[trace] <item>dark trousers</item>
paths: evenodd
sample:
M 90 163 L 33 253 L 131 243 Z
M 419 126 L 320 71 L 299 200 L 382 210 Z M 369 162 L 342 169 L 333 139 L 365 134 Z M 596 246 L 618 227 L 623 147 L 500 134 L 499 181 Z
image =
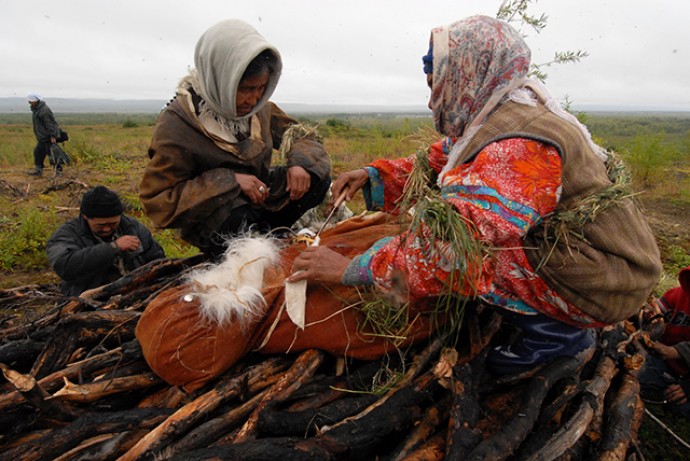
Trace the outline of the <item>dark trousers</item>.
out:
M 36 170 L 42 170 L 44 166 L 44 161 L 46 157 L 50 154 L 50 149 L 52 145 L 51 140 L 45 141 L 38 141 L 33 151 L 34 163 Z
M 225 249 L 223 243 L 230 237 L 249 231 L 264 234 L 279 228 L 289 228 L 307 211 L 322 203 L 330 186 L 330 179 L 321 180 L 312 174 L 310 189 L 298 200 L 289 202 L 281 209 L 273 211 L 260 206 L 250 204 L 238 207 L 232 210 L 231 216 L 223 223 L 217 234 L 212 237 L 213 242 L 210 248 L 202 249 L 205 253 L 217 256 L 223 253 Z M 274 174 L 283 175 L 285 171 L 280 167 L 275 169 Z
M 680 405 L 673 403 L 669 403 L 665 406 L 674 414 L 685 417 L 690 419 L 690 382 L 677 376 L 674 370 L 661 358 L 655 355 L 649 353 L 638 378 L 640 383 L 642 396 L 646 399 L 658 402 L 665 400 L 663 392 L 670 384 L 679 384 L 685 392 L 689 401 L 684 404 Z

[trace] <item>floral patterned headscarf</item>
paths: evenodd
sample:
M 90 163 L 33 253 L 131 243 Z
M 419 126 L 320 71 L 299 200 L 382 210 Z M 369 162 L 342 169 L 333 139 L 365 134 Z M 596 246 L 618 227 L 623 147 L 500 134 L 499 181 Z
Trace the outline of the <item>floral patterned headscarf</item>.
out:
M 431 106 L 437 131 L 447 136 L 460 137 L 472 122 L 481 123 L 486 116 L 501 100 L 507 93 L 523 84 L 530 65 L 530 50 L 519 33 L 507 24 L 496 19 L 486 16 L 473 16 L 432 30 L 431 41 L 433 52 L 433 77 L 431 99 Z

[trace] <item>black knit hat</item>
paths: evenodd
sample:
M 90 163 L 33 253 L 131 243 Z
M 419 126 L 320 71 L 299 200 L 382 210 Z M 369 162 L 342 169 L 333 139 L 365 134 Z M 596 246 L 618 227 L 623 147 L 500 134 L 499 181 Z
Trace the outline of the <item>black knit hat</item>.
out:
M 80 209 L 82 214 L 89 218 L 111 217 L 120 215 L 124 211 L 122 203 L 115 192 L 103 186 L 96 186 L 85 193 L 82 199 Z

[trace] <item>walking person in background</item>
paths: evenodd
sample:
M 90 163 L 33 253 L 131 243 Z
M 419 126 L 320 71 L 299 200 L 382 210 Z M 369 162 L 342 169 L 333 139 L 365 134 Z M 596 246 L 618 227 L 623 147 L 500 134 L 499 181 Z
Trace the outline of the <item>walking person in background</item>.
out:
M 223 253 L 227 238 L 250 228 L 263 233 L 281 227 L 290 227 L 307 211 L 322 202 L 330 184 L 330 160 L 313 130 L 299 124 L 269 100 L 278 82 L 282 66 L 280 55 L 253 27 L 239 20 L 225 20 L 209 28 L 196 43 L 194 70 L 180 81 L 175 98 L 161 113 L 155 126 L 149 152 L 150 159 L 140 184 L 140 198 L 148 217 L 159 227 L 179 229 L 184 240 L 213 257 Z M 280 149 L 286 159 L 286 166 L 271 166 L 274 150 Z
M 45 101 L 38 94 L 30 93 L 27 98 L 32 114 L 32 119 L 33 129 L 37 142 L 33 152 L 34 162 L 34 169 L 28 172 L 29 175 L 36 176 L 41 176 L 43 172 L 45 158 L 50 155 L 52 146 L 55 145 L 60 134 L 60 129 L 58 124 L 52 111 Z M 62 167 L 59 162 L 56 166 L 56 172 L 62 171 Z
M 135 219 L 123 214 L 124 208 L 120 199 L 115 192 L 103 186 L 96 186 L 85 193 L 80 204 L 80 215 L 59 227 L 48 240 L 46 248 L 50 265 L 62 280 L 61 289 L 62 293 L 69 296 L 77 296 L 86 290 L 113 282 L 133 270 L 151 261 L 165 257 L 164 251 L 144 225 Z

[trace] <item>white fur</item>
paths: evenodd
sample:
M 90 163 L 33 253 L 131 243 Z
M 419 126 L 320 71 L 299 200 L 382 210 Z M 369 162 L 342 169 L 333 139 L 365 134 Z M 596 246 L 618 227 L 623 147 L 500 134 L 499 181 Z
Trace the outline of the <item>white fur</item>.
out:
M 261 291 L 263 284 L 263 274 L 266 267 L 277 264 L 279 260 L 278 240 L 264 237 L 244 237 L 234 239 L 226 251 L 223 260 L 220 264 L 191 272 L 188 279 L 194 290 L 187 295 L 200 300 L 200 313 L 205 320 L 221 325 L 237 320 L 243 323 L 258 317 L 263 313 L 265 302 Z

